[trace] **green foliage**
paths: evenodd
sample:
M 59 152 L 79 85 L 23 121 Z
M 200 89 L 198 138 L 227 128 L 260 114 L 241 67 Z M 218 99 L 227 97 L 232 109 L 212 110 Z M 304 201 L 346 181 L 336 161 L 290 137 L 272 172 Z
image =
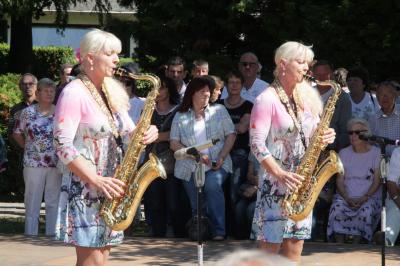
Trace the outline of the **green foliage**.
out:
M 47 77 L 53 79 L 58 79 L 59 75 L 59 69 L 62 64 L 67 63 L 75 64 L 76 63 L 74 54 L 74 50 L 70 47 L 62 47 L 49 46 L 45 47 L 33 47 L 33 53 L 34 59 L 32 67 L 34 73 L 39 78 Z
M 22 97 L 21 92 L 18 87 L 18 82 L 21 75 L 9 73 L 5 75 L 0 75 L 0 134 L 4 136 L 6 131 L 9 115 L 9 111 L 12 106 L 21 101 Z
M 33 53 L 34 61 L 32 67 L 33 71 L 31 72 L 39 78 L 47 77 L 53 79 L 58 79 L 59 73 L 59 68 L 62 64 L 67 63 L 76 63 L 73 49 L 69 47 L 62 47 L 49 46 L 45 47 L 33 47 Z M 6 62 L 8 62 L 9 52 L 9 45 L 0 42 L 0 62 L 5 62 L 0 65 L 0 73 L 5 73 L 8 67 Z
M 7 171 L 0 173 L 0 195 L 21 195 L 23 191 L 23 184 L 21 160 L 21 150 L 15 146 L 12 146 L 7 135 L 7 129 L 9 118 L 9 111 L 11 107 L 22 100 L 22 95 L 20 89 L 19 91 L 18 82 L 21 75 L 8 73 L 4 75 L 0 75 L 0 133 L 6 142 L 7 148 L 7 155 L 9 163 Z
M 176 1 L 162 0 L 151 1 L 139 0 L 124 0 L 124 4 L 135 3 L 138 9 L 137 20 L 133 28 L 133 34 L 139 45 L 136 50 L 141 66 L 150 71 L 165 63 L 170 56 L 180 55 L 190 62 L 198 58 L 202 58 L 210 62 L 211 73 L 223 76 L 229 68 L 235 68 L 239 55 L 247 51 L 254 51 L 263 65 L 262 76 L 268 80 L 272 79 L 272 72 L 274 68 L 273 55 L 277 47 L 285 41 L 294 40 L 313 46 L 317 59 L 331 60 L 336 67 L 351 67 L 355 65 L 362 65 L 369 69 L 373 80 L 380 80 L 390 77 L 399 76 L 398 67 L 400 60 L 400 2 L 395 0 L 380 1 L 374 0 L 255 0 L 214 1 L 210 0 Z

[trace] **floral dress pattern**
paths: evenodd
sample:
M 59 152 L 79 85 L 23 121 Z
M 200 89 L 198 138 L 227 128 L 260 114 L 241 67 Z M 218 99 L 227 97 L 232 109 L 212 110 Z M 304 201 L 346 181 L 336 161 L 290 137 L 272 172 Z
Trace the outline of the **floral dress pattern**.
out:
M 371 241 L 375 229 L 379 221 L 381 205 L 381 191 L 379 188 L 376 193 L 371 197 L 358 209 L 352 209 L 347 203 L 339 194 L 335 194 L 333 200 L 330 210 L 327 232 L 328 236 L 332 235 L 334 232 L 342 234 L 353 235 L 357 235 L 361 236 L 369 241 Z M 380 157 L 380 150 L 376 147 L 372 146 L 369 152 L 361 153 L 354 153 L 352 146 L 340 150 L 339 156 L 343 164 L 345 172 L 344 183 L 347 194 L 351 198 L 361 197 L 367 193 L 374 180 L 374 169 L 379 169 Z
M 52 167 L 56 167 L 57 162 L 58 160 L 54 150 L 53 141 L 53 125 L 54 115 L 42 115 L 38 110 L 38 105 L 34 104 L 22 110 L 20 115 L 15 122 L 14 132 L 23 135 L 25 139 L 24 157 L 23 162 L 24 167 L 41 167 L 45 168 Z
M 99 175 L 112 178 L 117 164 L 122 156 L 122 151 L 118 148 L 107 119 L 88 91 L 78 79 L 67 85 L 64 89 L 57 104 L 54 134 L 56 150 L 58 156 L 64 165 L 66 165 L 79 156 L 85 160 L 88 167 L 92 169 Z M 99 215 L 99 209 L 105 197 L 88 183 L 81 180 L 64 166 L 60 165 L 63 174 L 56 231 L 56 239 L 78 246 L 87 247 L 102 247 L 121 243 L 123 238 L 123 231 L 113 231 L 107 226 Z M 127 139 L 127 134 L 135 128 L 134 124 L 126 112 L 121 114 L 114 114 L 115 121 L 120 134 Z
M 292 119 L 281 102 L 274 89 L 271 87 L 257 97 L 251 116 L 250 127 L 250 145 L 253 153 L 260 162 L 271 155 L 283 169 L 294 173 L 305 151 L 305 149 L 302 143 L 301 136 Z M 311 237 L 311 232 L 312 214 L 302 221 L 294 222 L 286 217 L 280 205 L 286 193 L 285 187 L 280 183 L 276 177 L 268 173 L 261 167 L 259 175 L 259 190 L 257 194 L 257 199 L 252 229 L 252 236 L 258 240 L 274 243 L 281 243 L 284 238 L 306 239 Z M 319 118 L 313 115 L 306 106 L 301 113 L 300 122 L 307 144 L 317 125 Z

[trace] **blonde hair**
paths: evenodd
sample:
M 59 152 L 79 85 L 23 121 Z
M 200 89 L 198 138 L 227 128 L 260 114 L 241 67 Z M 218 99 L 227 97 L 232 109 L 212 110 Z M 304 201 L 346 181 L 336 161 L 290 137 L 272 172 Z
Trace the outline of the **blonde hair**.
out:
M 314 54 L 312 50 L 312 46 L 307 46 L 301 43 L 292 41 L 288 41 L 283 44 L 276 50 L 274 59 L 275 61 L 276 67 L 274 71 L 274 76 L 277 77 L 281 71 L 280 67 L 280 63 L 282 59 L 289 61 L 298 59 L 306 61 L 309 65 L 313 62 Z M 314 88 L 307 82 L 304 79 L 302 82 L 297 84 L 293 92 L 297 97 L 299 101 L 299 106 L 304 110 L 305 105 L 307 105 L 315 116 L 318 116 L 322 113 L 323 105 L 321 98 L 317 90 Z
M 97 29 L 93 29 L 84 35 L 80 43 L 80 52 L 83 63 L 86 59 L 86 57 L 89 53 L 96 54 L 103 52 L 120 53 L 122 48 L 121 42 L 114 34 L 104 31 Z M 105 77 L 103 82 L 105 93 L 110 103 L 110 106 L 113 112 L 124 112 L 128 111 L 130 107 L 129 102 L 129 97 L 123 84 L 113 78 L 109 77 Z

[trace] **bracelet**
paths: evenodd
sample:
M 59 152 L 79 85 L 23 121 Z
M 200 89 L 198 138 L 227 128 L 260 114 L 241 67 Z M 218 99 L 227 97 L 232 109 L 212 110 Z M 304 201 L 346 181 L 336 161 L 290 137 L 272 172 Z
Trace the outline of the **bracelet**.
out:
M 392 199 L 394 202 L 399 196 L 399 195 L 395 195 Z

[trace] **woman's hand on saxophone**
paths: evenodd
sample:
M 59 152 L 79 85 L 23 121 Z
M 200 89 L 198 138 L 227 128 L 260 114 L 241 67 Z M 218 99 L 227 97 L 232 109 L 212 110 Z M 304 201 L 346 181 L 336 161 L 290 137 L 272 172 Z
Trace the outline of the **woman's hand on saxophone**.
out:
M 304 179 L 304 177 L 295 173 L 281 170 L 283 171 L 278 175 L 277 176 L 279 180 L 288 190 L 292 192 L 296 190 L 297 188 L 301 186 L 302 182 Z
M 115 197 L 122 197 L 124 194 L 124 190 L 126 187 L 125 183 L 124 183 L 118 179 L 114 178 L 108 177 L 97 176 L 96 180 L 94 184 L 97 190 L 103 192 L 103 193 L 107 198 L 111 200 Z
M 143 139 L 143 143 L 146 145 L 151 143 L 157 140 L 158 138 L 158 130 L 156 126 L 154 125 L 150 125 L 150 126 L 144 135 Z
M 333 128 L 329 128 L 325 130 L 322 136 L 322 141 L 324 145 L 331 144 L 334 142 L 336 135 L 336 133 L 334 129 Z

